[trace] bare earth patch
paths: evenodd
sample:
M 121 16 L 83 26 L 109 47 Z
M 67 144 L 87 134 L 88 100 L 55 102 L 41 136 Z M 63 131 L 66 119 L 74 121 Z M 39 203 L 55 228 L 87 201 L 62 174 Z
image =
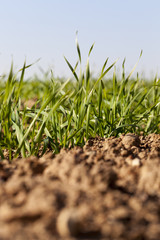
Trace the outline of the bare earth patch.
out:
M 6 160 L 0 162 L 0 240 L 27 240 L 38 239 L 42 240 L 67 239 L 110 239 L 121 240 L 125 239 L 136 240 L 156 240 L 160 239 L 160 135 L 152 134 L 145 137 L 132 134 L 128 134 L 119 138 L 112 137 L 107 139 L 95 138 L 97 139 L 90 139 L 83 149 L 76 147 L 71 150 L 62 150 L 55 157 L 51 152 L 41 158 L 32 157 L 24 159 L 15 159 L 11 164 Z

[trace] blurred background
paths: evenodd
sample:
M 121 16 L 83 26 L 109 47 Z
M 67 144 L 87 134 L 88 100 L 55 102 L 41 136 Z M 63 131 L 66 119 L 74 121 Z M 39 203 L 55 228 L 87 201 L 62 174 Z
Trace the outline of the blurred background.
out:
M 117 73 L 120 74 L 123 60 L 126 58 L 125 68 L 127 73 L 131 71 L 139 57 L 141 50 L 143 50 L 143 54 L 134 74 L 138 71 L 141 76 L 149 79 L 160 73 L 160 49 L 159 45 L 160 33 L 160 20 L 159 16 L 160 8 L 160 1 L 156 0 L 149 1 L 145 0 L 136 0 L 132 1 L 124 0 L 116 0 L 112 1 L 104 0 L 83 0 L 79 1 L 71 0 L 29 0 L 25 1 L 17 0 L 0 0 L 0 75 L 8 73 L 12 60 L 13 60 L 15 70 L 20 69 L 26 59 L 27 64 L 33 63 L 40 58 L 40 60 L 27 70 L 27 77 L 31 76 L 35 73 L 40 76 L 44 70 L 44 72 L 52 70 L 55 77 L 70 77 L 71 73 L 64 59 L 64 55 L 74 66 L 78 57 L 77 55 L 75 42 L 76 34 L 78 30 L 78 39 L 82 55 L 82 67 L 85 68 L 88 52 L 91 45 L 95 42 L 94 48 L 90 58 L 91 70 L 95 76 L 99 73 L 103 64 L 107 57 L 109 57 L 109 65 L 118 58 L 120 58 L 116 65 Z

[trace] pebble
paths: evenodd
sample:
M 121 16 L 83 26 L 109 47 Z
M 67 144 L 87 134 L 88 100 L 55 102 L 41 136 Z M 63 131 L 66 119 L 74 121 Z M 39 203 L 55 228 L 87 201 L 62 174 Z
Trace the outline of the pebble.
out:
M 132 166 L 140 166 L 141 164 L 141 162 L 139 158 L 136 158 L 132 160 Z

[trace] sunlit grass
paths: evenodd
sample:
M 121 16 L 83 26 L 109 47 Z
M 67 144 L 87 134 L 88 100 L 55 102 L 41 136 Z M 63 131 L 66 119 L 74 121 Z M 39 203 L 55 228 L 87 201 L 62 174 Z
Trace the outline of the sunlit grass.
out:
M 33 79 L 29 81 L 24 81 L 25 70 L 29 67 L 25 62 L 22 69 L 15 75 L 13 71 L 13 63 L 11 66 L 10 72 L 7 78 L 1 76 L 0 83 L 0 159 L 4 158 L 4 150 L 7 150 L 9 159 L 20 155 L 23 157 L 40 154 L 40 148 L 42 156 L 49 147 L 57 154 L 62 147 L 68 148 L 77 145 L 82 147 L 89 138 L 98 136 L 102 137 L 117 136 L 122 133 L 133 132 L 140 134 L 159 133 L 160 118 L 159 113 L 160 94 L 159 92 L 160 80 L 156 78 L 150 82 L 139 78 L 138 73 L 136 79 L 130 79 L 135 67 L 127 77 L 125 74 L 124 62 L 122 66 L 122 75 L 120 79 L 117 78 L 115 65 L 117 60 L 108 67 L 108 58 L 105 62 L 97 79 L 92 79 L 90 69 L 89 58 L 94 46 L 92 45 L 89 51 L 85 71 L 81 66 L 81 53 L 78 41 L 76 41 L 78 60 L 74 67 L 65 57 L 65 60 L 73 74 L 74 80 L 65 80 L 55 79 L 52 73 L 46 80 Z M 112 79 L 107 80 L 107 73 L 114 68 Z M 26 102 L 29 98 L 33 100 L 32 107 L 27 107 Z M 79 65 L 79 73 L 76 72 Z

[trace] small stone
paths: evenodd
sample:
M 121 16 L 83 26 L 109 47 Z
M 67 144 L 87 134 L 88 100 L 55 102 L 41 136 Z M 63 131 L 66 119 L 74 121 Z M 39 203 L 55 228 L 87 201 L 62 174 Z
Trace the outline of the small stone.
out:
M 138 158 L 136 158 L 132 160 L 132 166 L 140 166 L 141 164 L 140 159 Z

